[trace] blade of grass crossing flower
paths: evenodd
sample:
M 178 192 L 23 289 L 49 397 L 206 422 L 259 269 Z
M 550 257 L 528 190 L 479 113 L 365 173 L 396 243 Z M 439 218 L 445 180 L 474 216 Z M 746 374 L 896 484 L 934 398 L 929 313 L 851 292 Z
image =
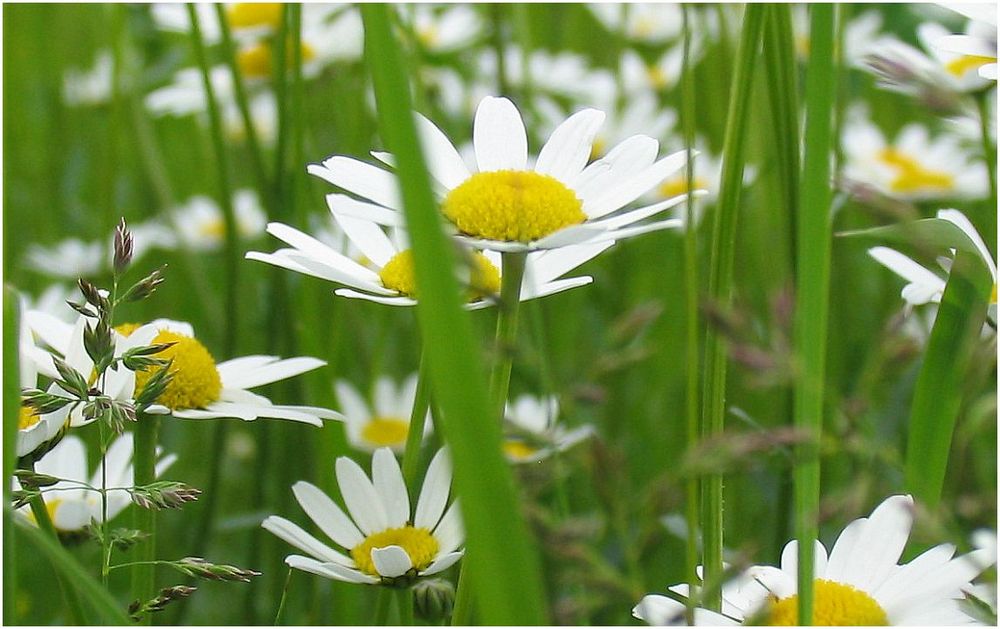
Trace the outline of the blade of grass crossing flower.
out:
M 4 291 L 3 320 L 3 418 L 3 475 L 2 479 L 5 504 L 10 504 L 11 478 L 16 462 L 16 445 L 18 430 L 17 418 L 19 414 L 20 396 L 18 341 L 19 327 L 19 303 L 16 292 L 5 286 Z M 13 542 L 14 530 L 12 526 L 12 516 L 10 510 L 5 510 L 3 518 L 3 595 L 3 622 L 7 625 L 16 624 L 14 604 L 17 580 L 16 558 L 16 546 Z
M 10 532 L 21 536 L 22 544 L 25 539 L 37 551 L 38 555 L 46 557 L 54 567 L 61 582 L 66 583 L 77 600 L 87 601 L 91 610 L 97 613 L 97 618 L 78 618 L 79 624 L 89 624 L 89 620 L 97 624 L 123 626 L 131 624 L 120 605 L 106 589 L 102 587 L 94 577 L 78 563 L 76 559 L 52 537 L 22 519 L 11 517 L 15 524 Z M 10 506 L 5 504 L 4 508 L 7 518 L 12 515 Z
M 798 126 L 799 122 L 797 97 L 798 91 L 796 78 L 797 72 L 794 42 L 791 23 L 791 7 L 787 4 L 770 4 L 765 27 L 763 53 L 767 69 L 767 89 L 774 133 L 774 145 L 777 149 L 780 188 L 784 194 L 785 213 L 789 218 L 790 233 L 794 238 L 797 213 L 799 156 Z M 794 249 L 792 257 L 794 269 Z
M 992 285 L 989 274 L 978 255 L 959 251 L 956 255 L 935 320 L 915 388 L 910 416 L 905 465 L 905 488 L 921 503 L 932 508 L 939 503 L 946 474 L 954 427 L 962 404 L 963 387 L 976 344 L 981 343 L 980 334 Z
M 136 507 L 133 511 L 134 528 L 145 533 L 149 536 L 137 543 L 131 551 L 132 559 L 136 562 L 131 571 L 132 584 L 131 595 L 134 600 L 147 601 L 155 597 L 155 566 L 151 563 L 156 559 L 155 510 Z M 157 415 L 140 413 L 134 426 L 134 478 L 136 486 L 148 485 L 155 481 L 156 448 L 159 419 Z M 147 625 L 151 624 L 151 616 L 147 613 L 140 622 Z
M 388 148 L 396 154 L 406 217 L 412 243 L 416 277 L 422 295 L 416 311 L 428 357 L 434 399 L 441 409 L 443 433 L 451 449 L 456 495 L 460 496 L 468 544 L 464 564 L 469 569 L 480 619 L 484 624 L 541 624 L 545 623 L 538 559 L 522 517 L 511 474 L 502 456 L 500 427 L 491 414 L 480 355 L 474 342 L 470 317 L 460 308 L 458 283 L 450 271 L 455 261 L 440 223 L 414 124 L 404 68 L 391 28 L 387 5 L 366 3 L 361 8 L 365 29 L 365 47 L 375 87 L 380 127 Z
M 736 56 L 723 148 L 723 167 L 717 211 L 713 228 L 709 291 L 711 299 L 724 309 L 731 301 L 737 217 L 742 184 L 753 72 L 767 6 L 754 4 L 746 7 L 742 32 Z M 704 580 L 708 585 L 705 606 L 717 610 L 721 608 L 721 595 L 719 590 L 710 586 L 723 578 L 722 552 L 723 538 L 722 508 L 723 480 L 719 473 L 705 476 L 702 488 L 702 520 Z M 722 432 L 724 423 L 727 363 L 726 341 L 718 330 L 709 329 L 706 340 L 704 403 L 702 409 L 702 437 L 711 437 Z
M 689 451 L 697 446 L 699 434 L 699 371 L 698 258 L 694 198 L 689 195 L 686 204 L 684 243 L 686 363 L 685 379 L 686 393 L 686 446 Z M 695 89 L 694 74 L 690 56 L 692 32 L 690 27 L 691 7 L 682 4 L 683 32 L 683 62 L 681 98 L 682 102 L 681 117 L 687 154 L 687 189 L 692 191 L 695 178 L 692 148 L 695 140 Z M 686 541 L 686 576 L 689 583 L 697 583 L 698 547 L 695 533 L 698 529 L 699 479 L 693 475 L 686 482 L 686 495 L 685 514 L 688 534 Z M 693 624 L 694 597 L 688 597 L 687 610 L 687 621 L 689 625 Z
M 807 69 L 805 94 L 806 114 L 803 166 L 799 196 L 800 215 L 797 227 L 797 257 L 799 265 L 796 276 L 795 348 L 799 363 L 794 399 L 794 424 L 809 436 L 798 446 L 794 472 L 795 531 L 798 542 L 798 611 L 800 624 L 812 625 L 814 542 L 817 536 L 820 481 L 818 447 L 822 430 L 832 228 L 830 214 L 832 191 L 830 184 L 830 158 L 833 140 L 832 130 L 837 74 L 834 56 L 835 26 L 834 4 L 810 5 L 810 53 Z

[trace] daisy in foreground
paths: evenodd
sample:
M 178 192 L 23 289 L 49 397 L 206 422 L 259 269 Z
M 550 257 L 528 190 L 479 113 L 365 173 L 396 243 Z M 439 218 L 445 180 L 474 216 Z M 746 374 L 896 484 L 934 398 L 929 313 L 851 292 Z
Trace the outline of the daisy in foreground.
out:
M 151 344 L 174 343 L 171 347 L 159 353 L 156 357 L 172 360 L 173 378 L 148 412 L 152 413 L 171 414 L 176 418 L 194 419 L 235 418 L 250 421 L 260 418 L 284 419 L 320 426 L 323 419 L 344 419 L 339 413 L 326 409 L 307 406 L 275 405 L 266 397 L 253 393 L 249 389 L 293 377 L 325 365 L 324 361 L 309 357 L 282 359 L 273 356 L 253 355 L 233 359 L 217 364 L 206 348 L 195 338 L 193 328 L 187 323 L 158 318 L 150 324 L 158 331 Z M 135 389 L 140 391 L 152 374 L 148 372 L 135 372 Z M 116 329 L 127 338 L 134 330 L 143 329 L 134 324 L 126 324 Z
M 338 458 L 336 464 L 337 481 L 350 518 L 324 493 L 309 482 L 299 481 L 292 488 L 298 503 L 318 528 L 349 554 L 343 553 L 323 543 L 292 522 L 279 516 L 269 516 L 261 526 L 311 556 L 289 555 L 285 561 L 291 567 L 331 579 L 364 584 L 392 583 L 435 574 L 453 566 L 465 552 L 459 548 L 465 538 L 457 500 L 445 511 L 451 485 L 451 465 L 445 450 L 439 451 L 428 468 L 415 511 L 412 516 L 407 488 L 395 457 L 389 448 L 382 448 L 373 453 L 371 481 L 359 465 L 347 457 Z
M 613 241 L 656 230 L 679 226 L 676 221 L 640 222 L 665 210 L 676 201 L 668 200 L 625 212 L 619 212 L 685 165 L 684 151 L 657 160 L 659 141 L 645 135 L 633 135 L 609 151 L 604 157 L 588 165 L 594 139 L 606 115 L 595 109 L 585 109 L 570 116 L 555 129 L 533 163 L 529 164 L 527 136 L 521 114 L 507 98 L 485 97 L 478 106 L 473 129 L 475 165 L 467 164 L 450 140 L 432 122 L 418 115 L 417 122 L 432 178 L 436 181 L 443 214 L 451 222 L 458 237 L 474 248 L 506 252 L 552 249 L 569 245 Z M 358 202 L 353 209 L 362 217 L 386 225 L 402 224 L 402 205 L 396 176 L 384 169 L 346 156 L 332 156 L 321 164 L 311 164 L 307 171 L 370 202 Z M 375 157 L 391 165 L 394 161 L 392 155 L 375 153 Z
M 337 380 L 334 386 L 338 401 L 343 409 L 347 439 L 354 448 L 370 452 L 383 447 L 389 447 L 397 454 L 403 454 L 410 425 L 410 416 L 416 394 L 418 376 L 414 373 L 407 377 L 398 387 L 387 376 L 380 376 L 376 381 L 374 389 L 374 403 L 370 406 L 365 402 L 364 398 L 354 387 L 344 380 Z M 431 422 L 425 422 L 425 434 L 430 431 Z
M 956 558 L 954 545 L 943 544 L 926 551 L 907 564 L 898 564 L 913 522 L 913 501 L 911 497 L 898 495 L 886 499 L 869 517 L 855 520 L 844 529 L 828 556 L 822 543 L 816 542 L 814 594 L 814 624 L 826 626 L 931 625 L 963 625 L 978 624 L 960 608 L 964 590 L 983 569 L 989 552 L 981 549 Z M 701 608 L 695 608 L 695 625 L 724 625 L 759 624 L 775 626 L 797 624 L 797 542 L 792 541 L 783 549 L 780 568 L 771 566 L 753 566 L 722 588 L 723 601 L 721 613 Z M 652 625 L 683 624 L 685 605 L 679 600 L 660 595 L 646 595 L 633 610 L 633 615 Z M 669 587 L 670 591 L 682 597 L 690 595 L 688 584 Z

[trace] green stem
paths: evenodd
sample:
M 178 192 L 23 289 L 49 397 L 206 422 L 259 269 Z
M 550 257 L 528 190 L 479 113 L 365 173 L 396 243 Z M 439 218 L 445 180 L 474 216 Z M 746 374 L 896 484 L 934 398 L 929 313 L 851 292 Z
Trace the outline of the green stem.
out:
M 72 624 L 79 625 L 86 624 L 83 608 L 76 589 L 66 581 L 61 573 L 57 572 L 56 577 L 67 604 Z M 29 504 L 34 518 L 40 529 L 59 543 L 58 535 L 42 496 L 38 495 L 31 500 Z
M 496 361 L 491 375 L 490 386 L 491 397 L 498 421 L 502 422 L 509 386 L 516 344 L 521 285 L 525 272 L 527 252 L 504 252 L 502 256 L 502 266 L 501 289 L 496 334 Z
M 286 604 L 288 591 L 293 572 L 293 571 L 290 567 L 287 574 L 278 608 L 275 617 L 274 626 L 280 625 L 281 617 Z
M 13 419 L 19 415 L 21 400 L 18 341 L 19 337 L 20 304 L 17 293 L 10 286 L 3 286 L 3 390 L 2 407 L 3 427 L 2 444 L 3 472 L 0 480 L 5 504 L 11 505 L 12 474 L 16 466 L 16 452 L 18 425 Z M 17 556 L 11 509 L 5 509 L 3 515 L 3 625 L 17 624 L 15 598 L 18 583 Z
M 799 366 L 794 398 L 794 423 L 805 435 L 804 442 L 797 447 L 796 465 L 793 471 L 796 538 L 798 542 L 798 611 L 800 624 L 812 625 L 814 596 L 813 582 L 814 546 L 817 537 L 820 490 L 820 465 L 818 449 L 822 432 L 832 229 L 830 214 L 832 191 L 829 183 L 832 142 L 832 126 L 837 78 L 834 57 L 835 17 L 833 4 L 815 4 L 810 7 L 810 51 L 806 80 L 806 115 L 803 166 L 799 195 L 800 218 L 797 231 L 797 249 L 795 343 Z
M 710 270 L 710 294 L 713 302 L 722 308 L 727 308 L 732 300 L 733 270 L 737 219 L 743 174 L 745 146 L 750 109 L 749 104 L 756 56 L 767 6 L 755 4 L 746 6 L 741 38 L 737 52 L 728 112 L 723 152 L 723 165 L 718 206 L 713 229 L 712 254 Z M 703 511 L 704 575 L 707 595 L 703 605 L 717 611 L 721 608 L 721 590 L 710 586 L 721 582 L 723 575 L 722 553 L 723 545 L 723 481 L 721 473 L 707 475 L 704 482 L 702 507 Z M 707 438 L 718 436 L 724 428 L 727 361 L 727 342 L 719 329 L 709 329 L 706 341 L 706 380 L 702 420 L 702 437 Z
M 135 424 L 133 464 L 134 468 L 134 481 L 136 486 L 149 485 L 155 481 L 155 468 L 156 448 L 159 417 L 155 415 L 140 413 Z M 131 551 L 133 559 L 137 562 L 155 562 L 155 549 L 156 531 L 155 510 L 140 508 L 135 508 L 133 524 L 135 529 L 146 533 L 148 537 L 138 542 Z M 133 566 L 131 573 L 132 584 L 131 598 L 146 602 L 155 596 L 155 566 L 147 564 Z M 151 624 L 151 615 L 145 615 L 142 624 Z
M 426 420 L 430 403 L 430 384 L 428 380 L 428 370 L 426 354 L 422 354 L 418 374 L 417 386 L 411 413 L 405 448 L 402 460 L 402 471 L 405 484 L 411 493 L 416 490 L 416 476 L 419 465 L 419 456 L 424 434 Z
M 989 96 L 989 90 L 985 90 L 975 94 L 975 99 L 979 115 L 981 140 L 984 157 L 988 169 L 991 199 L 993 203 L 990 207 L 995 207 L 997 199 L 997 173 L 996 149 L 993 145 L 989 132 L 989 125 L 990 117 L 988 108 Z
M 686 423 L 686 443 L 688 452 L 697 446 L 699 435 L 699 371 L 698 264 L 696 211 L 694 196 L 688 195 L 686 206 L 684 240 L 685 325 L 686 339 L 685 345 Z M 694 75 L 690 57 L 691 34 L 690 25 L 690 7 L 683 4 L 683 69 L 681 97 L 682 101 L 681 113 L 687 157 L 686 174 L 688 191 L 694 188 L 694 161 L 692 149 L 695 139 L 695 98 Z M 696 531 L 698 527 L 699 482 L 697 476 L 692 476 L 686 481 L 685 516 L 688 534 L 686 541 L 686 576 L 689 584 L 697 583 L 698 548 Z M 690 595 L 687 599 L 686 621 L 693 626 L 695 599 Z
M 378 591 L 373 622 L 374 626 L 383 626 L 387 625 L 392 599 L 392 591 L 388 588 L 384 587 L 380 587 Z
M 414 626 L 414 603 L 411 588 L 401 588 L 396 591 L 396 595 L 399 612 L 399 624 L 403 626 Z
M 472 606 L 472 582 L 469 574 L 470 572 L 467 564 L 463 564 L 460 571 L 458 582 L 456 586 L 456 597 L 452 612 L 451 626 L 467 626 L 471 625 L 473 611 Z

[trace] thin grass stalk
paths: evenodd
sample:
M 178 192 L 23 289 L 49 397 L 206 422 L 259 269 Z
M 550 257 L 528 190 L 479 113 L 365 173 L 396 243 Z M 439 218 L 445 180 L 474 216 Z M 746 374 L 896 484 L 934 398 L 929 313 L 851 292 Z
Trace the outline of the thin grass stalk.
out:
M 798 542 L 798 615 L 800 625 L 812 624 L 814 599 L 813 576 L 815 541 L 817 537 L 820 490 L 820 465 L 818 449 L 822 435 L 832 232 L 831 211 L 830 157 L 833 144 L 832 127 L 837 80 L 834 52 L 836 25 L 833 4 L 815 4 L 810 7 L 810 53 L 807 69 L 805 94 L 806 110 L 803 167 L 799 197 L 800 218 L 797 232 L 797 255 L 799 266 L 796 276 L 795 347 L 799 367 L 794 396 L 794 425 L 805 434 L 803 442 L 796 447 L 796 462 L 793 470 L 796 538 Z
M 155 581 L 155 567 L 152 563 L 156 557 L 156 522 L 154 510 L 136 507 L 133 511 L 133 527 L 147 534 L 146 538 L 135 544 L 131 551 L 133 560 L 138 563 L 131 569 L 131 595 L 134 600 L 147 601 L 156 596 Z M 155 481 L 155 465 L 157 436 L 159 421 L 159 415 L 139 413 L 134 427 L 134 452 L 133 456 L 134 480 L 136 486 L 149 485 Z M 140 624 L 151 625 L 151 616 L 146 614 Z
M 696 210 L 694 196 L 689 194 L 686 201 L 684 240 L 685 332 L 685 379 L 686 447 L 689 452 L 697 446 L 700 428 L 699 422 L 700 410 L 698 405 L 699 383 L 699 339 L 698 294 L 699 290 Z M 683 34 L 683 55 L 681 105 L 681 118 L 687 155 L 686 172 L 686 190 L 693 190 L 695 180 L 693 147 L 695 140 L 695 94 L 694 75 L 690 53 L 692 33 L 690 26 L 691 7 L 682 4 Z M 685 549 L 685 562 L 687 582 L 693 584 L 697 582 L 698 548 L 696 533 L 699 529 L 698 512 L 700 486 L 698 477 L 692 475 L 685 483 L 685 517 L 688 534 Z M 690 625 L 694 624 L 695 598 L 691 596 L 687 598 L 686 622 Z
M 469 316 L 461 307 L 459 286 L 451 270 L 456 259 L 441 225 L 414 122 L 403 62 L 390 27 L 389 8 L 382 4 L 364 4 L 361 8 L 365 29 L 365 45 L 374 83 L 381 131 L 388 147 L 396 155 L 404 209 L 414 257 L 416 281 L 421 293 L 417 314 L 428 359 L 435 403 L 440 406 L 443 431 L 453 460 L 455 494 L 461 497 L 461 507 L 468 538 L 465 565 L 470 571 L 481 621 L 488 624 L 544 624 L 545 618 L 538 560 L 522 516 L 511 473 L 502 456 L 500 426 L 493 418 L 482 365 Z
M 235 49 L 224 5 L 216 3 L 215 7 L 220 30 L 223 58 L 230 70 L 233 81 L 233 88 L 235 99 L 244 127 L 246 141 L 250 156 L 251 167 L 257 182 L 258 189 L 264 194 L 270 188 L 259 141 L 249 106 L 249 101 L 242 73 L 237 63 Z
M 293 572 L 293 568 L 289 568 L 286 577 L 282 591 L 282 595 L 276 612 L 273 625 L 278 627 L 281 623 L 281 619 L 287 600 L 287 596 Z
M 5 504 L 11 504 L 12 475 L 16 465 L 16 448 L 18 432 L 18 422 L 15 418 L 19 417 L 21 394 L 20 388 L 18 339 L 19 333 L 19 300 L 15 291 L 5 285 L 3 305 L 3 416 L 3 474 L 2 479 L 4 500 Z M 18 579 L 16 545 L 13 540 L 14 534 L 10 510 L 3 510 L 3 625 L 17 624 L 14 600 Z
M 986 306 L 991 288 L 991 278 L 977 254 L 959 250 L 955 257 L 930 336 L 915 387 L 909 422 L 904 474 L 904 486 L 918 502 L 933 510 L 940 502 L 955 425 L 962 405 L 964 382 L 968 376 L 975 347 L 981 343 L 980 334 L 986 314 Z
M 761 38 L 767 6 L 756 4 L 746 6 L 742 33 L 736 55 L 722 157 L 723 161 L 719 198 L 713 230 L 709 288 L 712 302 L 726 309 L 731 302 L 737 218 L 742 187 L 746 142 L 750 112 L 749 103 L 757 51 Z M 702 525 L 704 580 L 707 585 L 704 605 L 713 610 L 721 610 L 721 592 L 712 586 L 723 579 L 722 549 L 723 545 L 723 479 L 720 473 L 705 476 L 702 488 Z M 709 328 L 706 340 L 704 403 L 702 409 L 702 438 L 715 437 L 722 432 L 724 424 L 727 362 L 727 343 L 719 330 Z
M 495 349 L 497 354 L 490 381 L 490 393 L 497 421 L 502 424 L 505 404 L 507 399 L 514 355 L 516 350 L 521 287 L 525 271 L 527 254 L 523 252 L 503 252 L 502 260 L 501 290 L 497 321 Z
M 975 94 L 975 99 L 979 116 L 981 142 L 989 177 L 990 193 L 993 203 L 991 207 L 995 207 L 997 200 L 997 168 L 996 149 L 990 136 L 989 123 L 991 119 L 989 112 L 990 90 L 985 90 Z
M 411 494 L 411 499 L 416 497 L 414 493 L 417 486 L 417 472 L 419 468 L 419 457 L 424 434 L 426 420 L 430 403 L 430 386 L 426 351 L 421 356 L 417 384 L 402 461 L 402 472 L 405 484 Z

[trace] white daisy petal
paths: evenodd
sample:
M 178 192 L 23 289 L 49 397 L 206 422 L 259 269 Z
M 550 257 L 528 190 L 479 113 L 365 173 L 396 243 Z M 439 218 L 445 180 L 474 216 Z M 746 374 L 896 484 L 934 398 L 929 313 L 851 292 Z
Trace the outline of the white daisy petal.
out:
M 410 509 L 408 493 L 399 465 L 391 449 L 387 448 L 381 448 L 374 453 L 372 463 L 372 476 L 375 489 L 380 496 L 385 508 L 389 527 L 403 527 L 410 518 Z
M 396 255 L 397 251 L 383 230 L 371 221 L 340 215 L 335 216 L 337 222 L 355 245 L 361 250 L 362 254 L 379 267 L 383 267 Z
M 361 299 L 386 305 L 401 306 L 416 306 L 416 301 L 410 298 L 401 296 L 397 297 L 386 297 L 364 293 L 350 289 L 336 289 L 335 295 L 351 298 Z
M 440 520 L 448 498 L 452 476 L 451 463 L 446 450 L 442 449 L 437 454 L 429 465 L 419 497 L 414 520 L 414 526 L 433 530 Z
M 382 548 L 373 548 L 371 551 L 371 558 L 376 570 L 381 576 L 391 578 L 399 577 L 405 574 L 413 567 L 412 561 L 406 551 L 400 546 L 393 545 Z
M 270 516 L 261 523 L 263 528 L 295 547 L 325 561 L 338 563 L 347 566 L 354 567 L 354 562 L 344 555 L 324 544 L 292 522 L 279 516 Z
M 435 529 L 433 533 L 439 544 L 438 554 L 446 554 L 451 552 L 458 548 L 464 542 L 464 531 L 459 504 L 457 499 L 448 509 Z
M 331 539 L 343 548 L 352 548 L 364 541 L 364 536 L 355 525 L 331 499 L 319 488 L 305 481 L 298 481 L 292 488 L 295 498 L 312 521 Z
M 401 203 L 396 180 L 392 173 L 372 165 L 344 156 L 332 156 L 320 165 L 312 164 L 308 166 L 307 171 L 341 188 L 386 207 L 397 209 L 401 207 Z
M 298 357 L 287 359 L 275 359 L 264 364 L 249 367 L 230 361 L 217 364 L 217 368 L 224 387 L 228 388 L 249 389 L 299 375 L 326 365 L 325 361 L 310 357 Z
M 536 172 L 549 175 L 563 182 L 572 182 L 582 171 L 590 156 L 594 139 L 605 118 L 605 113 L 594 109 L 585 109 L 569 117 L 553 131 L 549 139 L 540 151 L 535 168 Z
M 527 136 L 520 113 L 511 101 L 505 98 L 486 97 L 481 102 L 477 110 L 474 123 L 474 143 L 479 172 L 501 170 L 524 170 L 527 162 Z
M 364 534 L 370 535 L 388 528 L 388 518 L 379 495 L 370 481 L 358 464 L 346 457 L 339 457 L 336 462 L 336 474 L 341 493 L 348 510 L 352 518 Z
M 345 416 L 350 419 L 367 419 L 371 414 L 364 400 L 351 385 L 342 380 L 337 380 L 334 385 L 335 392 L 338 400 L 344 411 Z
M 322 563 L 311 558 L 297 555 L 291 555 L 285 558 L 286 564 L 293 568 L 323 577 L 352 583 L 371 584 L 379 583 L 377 579 L 353 569 L 334 563 Z
M 461 551 L 459 552 L 451 552 L 446 554 L 442 554 L 432 562 L 428 566 L 425 570 L 421 571 L 421 574 L 427 576 L 433 575 L 448 569 L 460 560 L 465 553 Z
M 421 143 L 428 155 L 427 160 L 428 169 L 431 175 L 448 190 L 457 186 L 467 179 L 471 174 L 463 159 L 447 137 L 435 124 L 423 116 L 418 114 L 416 118 L 417 126 L 421 139 Z

